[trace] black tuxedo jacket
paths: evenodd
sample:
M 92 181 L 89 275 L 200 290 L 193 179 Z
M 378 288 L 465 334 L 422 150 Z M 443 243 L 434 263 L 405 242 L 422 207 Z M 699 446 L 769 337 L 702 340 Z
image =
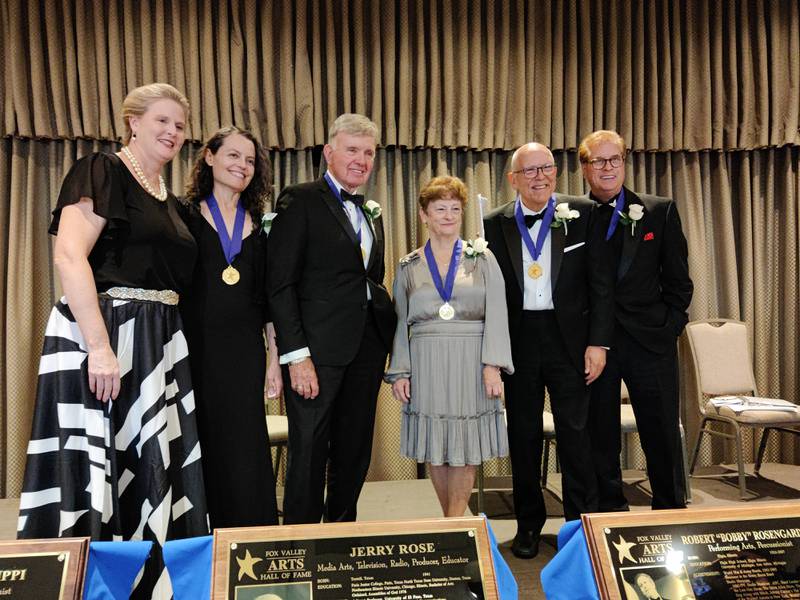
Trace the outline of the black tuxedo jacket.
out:
M 643 218 L 637 223 L 632 236 L 630 226 L 619 222 L 613 235 L 622 237 L 615 287 L 616 320 L 639 344 L 656 353 L 662 354 L 675 347 L 676 338 L 680 335 L 688 321 L 687 310 L 692 298 L 693 286 L 688 267 L 688 249 L 677 208 L 672 199 L 649 195 L 639 195 L 625 188 L 626 213 L 631 204 L 640 204 L 644 206 Z M 604 238 L 612 212 L 605 210 L 606 216 L 598 220 Z
M 580 372 L 584 372 L 584 355 L 587 345 L 611 346 L 613 334 L 613 270 L 609 265 L 611 256 L 606 244 L 595 233 L 593 203 L 589 199 L 556 194 L 556 203 L 569 202 L 570 208 L 580 211 L 580 217 L 569 222 L 567 234 L 562 226 L 551 229 L 551 278 L 553 302 L 557 323 L 571 359 Z M 505 280 L 510 334 L 513 349 L 518 348 L 520 343 L 535 344 L 536 340 L 518 340 L 524 300 L 524 278 L 522 258 L 522 240 L 514 217 L 515 203 L 513 201 L 488 213 L 484 220 L 486 238 L 499 263 Z
M 367 317 L 367 284 L 370 289 L 373 311 L 381 338 L 388 353 L 395 329 L 396 317 L 390 297 L 384 285 L 384 234 L 381 217 L 372 221 L 373 243 L 366 270 L 363 264 L 360 247 L 350 221 L 343 207 L 323 178 L 313 182 L 289 186 L 282 191 L 277 202 L 277 213 L 268 238 L 267 271 L 269 306 L 276 331 L 279 353 L 285 354 L 308 346 L 315 364 L 338 366 L 350 364 L 359 349 Z

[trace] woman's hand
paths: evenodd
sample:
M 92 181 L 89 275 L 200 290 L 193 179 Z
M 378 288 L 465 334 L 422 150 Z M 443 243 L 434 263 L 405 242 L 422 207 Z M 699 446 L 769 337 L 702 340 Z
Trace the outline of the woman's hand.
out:
M 404 403 L 408 403 L 410 400 L 410 379 L 406 378 L 401 378 L 392 383 L 392 393 L 396 399 Z
M 483 370 L 483 379 L 486 393 L 489 398 L 499 398 L 503 393 L 503 384 L 500 373 L 500 369 L 498 367 L 490 365 L 484 365 Z
M 279 360 L 279 354 L 276 343 L 276 336 L 273 323 L 269 322 L 266 326 L 265 331 L 268 349 L 267 378 L 267 387 L 266 394 L 267 398 L 275 398 L 281 395 L 283 390 L 282 372 Z
M 91 392 L 95 394 L 97 400 L 106 402 L 110 399 L 116 399 L 120 390 L 120 372 L 117 358 L 109 345 L 105 345 L 93 350 L 89 350 L 88 357 L 88 381 Z
M 270 357 L 267 369 L 267 398 L 274 398 L 279 397 L 282 393 L 283 389 L 282 374 L 280 364 L 276 357 L 274 358 Z

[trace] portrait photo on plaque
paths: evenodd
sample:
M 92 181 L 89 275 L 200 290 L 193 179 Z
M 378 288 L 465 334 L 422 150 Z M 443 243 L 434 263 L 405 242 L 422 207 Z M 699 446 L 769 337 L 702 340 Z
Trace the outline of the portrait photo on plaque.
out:
M 249 585 L 237 586 L 235 593 L 235 600 L 312 600 L 312 587 L 310 582 L 301 582 L 299 583 L 279 584 Z
M 620 569 L 626 600 L 695 600 L 695 596 L 685 568 L 681 566 L 674 572 L 666 567 L 628 567 Z

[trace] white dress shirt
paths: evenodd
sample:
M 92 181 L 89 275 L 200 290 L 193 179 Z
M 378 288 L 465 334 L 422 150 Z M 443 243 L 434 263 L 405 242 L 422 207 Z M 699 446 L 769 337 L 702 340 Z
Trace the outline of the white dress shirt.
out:
M 371 226 L 366 216 L 362 211 L 361 216 L 361 247 L 363 251 L 363 259 L 364 267 L 366 270 L 373 243 L 373 235 Z M 358 231 L 359 223 L 359 209 L 351 200 L 343 200 L 342 204 L 347 214 L 353 228 L 354 232 Z M 307 346 L 288 353 L 280 355 L 279 360 L 280 364 L 285 364 L 311 356 L 310 350 Z M 343 186 L 339 183 L 330 171 L 327 171 L 327 175 L 336 188 L 340 196 L 342 191 Z M 367 301 L 371 300 L 371 293 L 367 283 Z
M 543 271 L 542 275 L 537 279 L 531 278 L 528 274 L 528 269 L 534 262 L 524 241 L 521 240 L 521 245 L 524 287 L 524 293 L 523 310 L 554 310 L 551 282 L 551 236 L 549 231 L 544 240 L 539 258 L 535 262 L 539 264 Z M 543 223 L 540 219 L 528 230 L 532 239 L 536 241 Z M 548 206 L 537 212 L 530 210 L 520 201 L 521 208 L 524 215 L 536 215 L 544 212 Z

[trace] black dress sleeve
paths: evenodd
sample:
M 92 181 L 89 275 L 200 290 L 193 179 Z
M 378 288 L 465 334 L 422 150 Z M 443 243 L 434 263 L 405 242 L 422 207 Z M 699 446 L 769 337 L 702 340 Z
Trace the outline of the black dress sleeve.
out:
M 116 155 L 105 153 L 94 153 L 78 160 L 69 171 L 62 184 L 57 203 L 48 232 L 54 235 L 58 233 L 61 211 L 65 206 L 78 203 L 83 196 L 93 200 L 93 212 L 107 221 L 104 233 L 111 234 L 121 229 L 127 229 L 129 225 L 125 201 L 125 184 L 119 167 L 125 168 L 121 161 Z

